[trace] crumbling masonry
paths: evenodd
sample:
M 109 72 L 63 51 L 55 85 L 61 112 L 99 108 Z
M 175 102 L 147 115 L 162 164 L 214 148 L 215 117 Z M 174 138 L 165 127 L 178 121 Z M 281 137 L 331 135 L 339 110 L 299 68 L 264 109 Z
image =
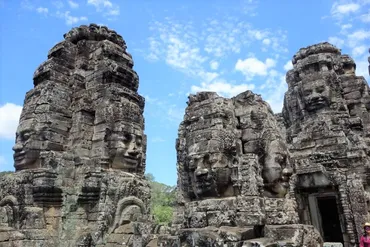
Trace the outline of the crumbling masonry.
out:
M 346 246 L 356 246 L 365 221 L 370 219 L 370 149 L 370 102 L 369 87 L 364 78 L 355 74 L 356 65 L 351 58 L 329 43 L 322 43 L 300 49 L 293 58 L 293 69 L 287 72 L 288 90 L 285 95 L 282 114 L 274 114 L 269 105 L 259 96 L 248 90 L 228 100 L 212 92 L 201 92 L 190 96 L 183 121 L 180 125 L 176 143 L 178 180 L 176 208 L 171 228 L 161 230 L 154 224 L 149 211 L 150 188 L 144 177 L 145 168 L 146 138 L 144 131 L 144 98 L 138 94 L 139 79 L 133 68 L 133 61 L 121 36 L 105 27 L 92 24 L 73 29 L 64 36 L 64 40 L 53 47 L 49 52 L 47 61 L 40 65 L 34 75 L 34 88 L 27 92 L 16 136 L 14 151 L 15 173 L 0 175 L 0 246 L 87 246 L 224 246 L 235 247 L 246 246 L 320 246 L 323 241 L 341 242 Z M 335 220 L 328 221 L 327 214 Z

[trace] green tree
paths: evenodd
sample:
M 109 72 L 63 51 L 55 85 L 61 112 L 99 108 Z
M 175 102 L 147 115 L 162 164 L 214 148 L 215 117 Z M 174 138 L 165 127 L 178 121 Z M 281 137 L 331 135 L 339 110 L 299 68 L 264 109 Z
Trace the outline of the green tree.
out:
M 155 218 L 157 223 L 162 224 L 169 224 L 172 220 L 173 211 L 175 203 L 176 190 L 176 186 L 169 186 L 165 184 L 161 183 L 155 181 L 155 177 L 149 173 L 145 175 L 151 186 L 151 202 L 150 204 L 151 210 Z

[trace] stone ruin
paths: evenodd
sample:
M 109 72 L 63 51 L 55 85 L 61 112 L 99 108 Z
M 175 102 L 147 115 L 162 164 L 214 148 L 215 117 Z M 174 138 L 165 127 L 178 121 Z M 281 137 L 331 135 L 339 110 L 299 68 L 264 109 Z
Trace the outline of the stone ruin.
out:
M 327 242 L 339 242 L 347 246 L 356 246 L 361 235 L 363 223 L 370 220 L 369 142 L 370 132 L 370 104 L 369 87 L 364 77 L 355 75 L 356 65 L 351 58 L 329 43 L 320 43 L 300 50 L 293 58 L 293 69 L 287 72 L 288 90 L 285 95 L 283 113 L 274 115 L 267 103 L 259 96 L 248 91 L 228 100 L 210 92 L 202 92 L 190 96 L 184 119 L 180 126 L 177 143 L 178 165 L 178 205 L 174 221 L 181 242 L 188 246 L 273 246 L 277 243 L 296 246 L 320 246 L 323 240 Z
M 315 225 L 327 241 L 345 243 L 345 246 L 354 246 L 363 232 L 363 224 L 366 219 L 370 221 L 370 172 L 370 158 L 370 102 L 369 87 L 364 77 L 355 75 L 356 64 L 349 56 L 341 54 L 340 50 L 328 43 L 323 43 L 302 49 L 293 58 L 294 68 L 287 73 L 288 91 L 285 95 L 284 106 L 282 114 L 286 129 L 286 139 L 296 171 L 294 178 L 295 196 L 298 203 L 301 221 Z
M 15 173 L 2 175 L 0 179 L 0 246 L 145 246 L 149 247 L 212 246 L 246 247 L 251 246 L 321 246 L 323 241 L 340 242 L 346 246 L 356 246 L 362 231 L 362 224 L 370 219 L 370 179 L 369 172 L 370 118 L 369 114 L 370 104 L 369 87 L 365 79 L 355 74 L 356 65 L 351 58 L 329 43 L 322 43 L 300 49 L 293 59 L 293 69 L 287 72 L 288 90 L 285 94 L 283 112 L 275 115 L 268 104 L 258 95 L 248 90 L 228 100 L 212 92 L 202 92 L 190 96 L 183 121 L 180 125 L 176 143 L 178 180 L 176 209 L 171 227 L 164 230 L 155 225 L 149 209 L 150 187 L 144 177 L 145 168 L 146 138 L 144 131 L 144 98 L 137 93 L 139 80 L 133 68 L 133 61 L 121 36 L 105 27 L 92 24 L 73 29 L 64 35 L 64 39 L 49 51 L 48 60 L 39 66 L 34 75 L 34 88 L 27 93 L 17 131 L 14 152 Z
M 203 92 L 190 96 L 184 119 L 179 128 L 179 137 L 177 141 L 178 167 L 178 206 L 173 224 L 176 228 L 181 242 L 185 246 L 272 246 L 278 242 L 300 246 L 313 246 L 317 243 L 321 243 L 320 235 L 313 226 L 300 224 L 297 205 L 290 181 L 293 174 L 293 167 L 290 158 L 290 153 L 280 130 L 279 125 L 269 105 L 259 96 L 250 91 L 246 91 L 231 99 L 225 99 L 212 92 Z
M 2 177 L 0 181 L 0 246 L 120 246 L 124 244 L 131 246 L 134 242 L 138 247 L 145 239 L 148 224 L 151 220 L 149 212 L 150 187 L 144 178 L 146 146 L 143 112 L 145 100 L 137 93 L 139 80 L 134 70 L 132 57 L 126 50 L 126 45 L 122 37 L 112 30 L 92 24 L 73 29 L 64 36 L 64 40 L 56 45 L 49 51 L 47 61 L 41 64 L 34 73 L 34 88 L 27 92 L 16 135 L 16 143 L 14 147 L 14 165 L 17 172 Z

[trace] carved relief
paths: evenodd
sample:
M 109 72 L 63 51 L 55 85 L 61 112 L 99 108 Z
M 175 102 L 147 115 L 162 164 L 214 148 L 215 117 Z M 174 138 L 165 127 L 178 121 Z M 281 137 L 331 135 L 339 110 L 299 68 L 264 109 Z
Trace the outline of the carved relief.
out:
M 289 179 L 293 172 L 293 170 L 290 164 L 290 158 L 288 150 L 286 145 L 283 141 L 279 139 L 275 139 L 268 143 L 264 152 L 262 161 L 264 165 L 262 172 L 262 176 L 264 180 L 265 196 L 270 197 L 285 197 L 289 189 Z
M 34 73 L 34 88 L 27 93 L 20 119 L 14 151 L 14 160 L 16 171 L 9 184 L 5 184 L 4 193 L 19 190 L 19 194 L 14 195 L 15 201 L 4 198 L 0 204 L 0 226 L 20 229 L 30 241 L 37 240 L 39 245 L 66 246 L 87 246 L 120 244 L 123 238 L 131 239 L 126 243 L 137 244 L 143 242 L 142 236 L 150 233 L 151 220 L 148 208 L 150 192 L 144 178 L 145 169 L 146 137 L 144 133 L 144 119 L 143 115 L 145 100 L 138 93 L 139 78 L 133 67 L 132 57 L 126 50 L 125 41 L 114 30 L 92 24 L 88 26 L 82 25 L 65 34 L 65 40 L 55 45 L 49 52 L 47 61 L 41 64 Z M 148 227 L 135 231 L 131 230 L 136 221 L 146 222 Z M 6 239 L 11 244 L 19 239 Z M 42 228 L 43 233 L 32 234 Z
M 110 232 L 114 232 L 117 228 L 123 225 L 139 220 L 145 212 L 145 206 L 143 202 L 139 199 L 138 198 L 133 196 L 130 196 L 123 199 L 118 202 L 114 220 L 112 227 L 111 226 Z
M 190 181 L 192 188 L 192 190 L 197 198 L 233 196 L 234 194 L 231 178 L 233 168 L 237 168 L 238 160 L 236 156 L 235 143 L 234 138 L 229 136 L 224 132 L 215 130 L 211 135 L 212 135 L 211 139 L 201 138 L 198 143 L 195 143 L 187 147 L 188 155 L 186 161 L 186 165 L 189 170 Z M 209 152 L 201 151 L 202 148 L 198 145 L 204 145 L 209 148 Z M 198 133 L 196 138 L 199 138 L 202 134 Z
M 13 196 L 7 196 L 0 200 L 0 228 L 3 227 L 7 227 L 18 228 L 19 226 L 19 207 L 17 199 Z
M 140 167 L 142 164 L 143 159 L 142 155 L 143 149 L 143 138 L 142 131 L 129 128 L 126 128 L 124 124 L 120 125 L 117 124 L 113 130 L 107 135 L 107 139 L 109 151 L 109 156 L 111 160 L 111 164 L 112 168 L 116 169 L 120 169 L 127 172 L 136 173 L 141 170 Z
M 334 212 L 343 207 L 344 213 L 342 227 L 343 231 L 335 234 L 347 236 L 351 243 L 356 243 L 362 233 L 359 227 L 367 214 L 364 210 L 365 206 L 365 197 L 362 186 L 367 187 L 367 172 L 369 164 L 369 158 L 367 154 L 368 146 L 367 133 L 362 122 L 369 118 L 369 113 L 366 107 L 369 88 L 363 77 L 356 76 L 355 72 L 356 66 L 353 60 L 347 55 L 342 55 L 339 49 L 328 43 L 321 43 L 301 49 L 293 58 L 293 69 L 287 74 L 288 82 L 288 91 L 285 96 L 284 107 L 282 114 L 285 120 L 287 131 L 287 138 L 291 155 L 294 158 L 298 175 L 294 189 L 298 191 L 296 195 L 299 200 L 304 199 L 302 192 L 309 190 L 331 193 L 340 198 L 338 208 L 333 208 Z M 302 203 L 298 206 L 303 210 L 299 213 L 304 216 L 304 208 L 308 206 Z M 299 77 L 289 76 L 298 73 Z M 330 188 L 335 188 L 334 192 L 330 192 Z M 351 207 L 351 214 L 347 210 Z M 298 110 L 294 107 L 298 105 Z M 303 165 L 304 161 L 308 165 Z

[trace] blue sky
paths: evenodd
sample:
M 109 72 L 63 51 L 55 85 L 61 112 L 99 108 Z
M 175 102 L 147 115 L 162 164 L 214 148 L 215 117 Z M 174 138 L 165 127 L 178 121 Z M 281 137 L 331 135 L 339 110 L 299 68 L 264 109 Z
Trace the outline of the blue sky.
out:
M 135 64 L 134 69 L 138 72 L 140 79 L 139 93 L 146 98 L 145 116 L 146 120 L 146 133 L 148 137 L 147 160 L 147 171 L 153 174 L 157 181 L 172 185 L 176 184 L 176 160 L 175 141 L 179 124 L 183 116 L 188 94 L 204 90 L 215 91 L 224 96 L 230 97 L 249 89 L 262 95 L 265 100 L 269 102 L 275 112 L 280 112 L 282 105 L 283 95 L 286 90 L 285 73 L 291 66 L 291 57 L 302 47 L 324 41 L 329 41 L 341 48 L 343 53 L 351 55 L 357 63 L 357 75 L 364 75 L 369 82 L 367 70 L 367 56 L 370 45 L 370 0 L 339 1 L 235 0 L 192 1 L 150 0 L 80 0 L 43 0 L 0 0 L 1 43 L 0 92 L 0 171 L 13 170 L 12 149 L 14 142 L 15 132 L 25 93 L 33 87 L 32 75 L 39 64 L 46 60 L 48 50 L 63 39 L 63 35 L 73 27 L 83 24 L 95 23 L 105 25 L 121 34 L 126 41 L 129 51 L 133 56 Z

